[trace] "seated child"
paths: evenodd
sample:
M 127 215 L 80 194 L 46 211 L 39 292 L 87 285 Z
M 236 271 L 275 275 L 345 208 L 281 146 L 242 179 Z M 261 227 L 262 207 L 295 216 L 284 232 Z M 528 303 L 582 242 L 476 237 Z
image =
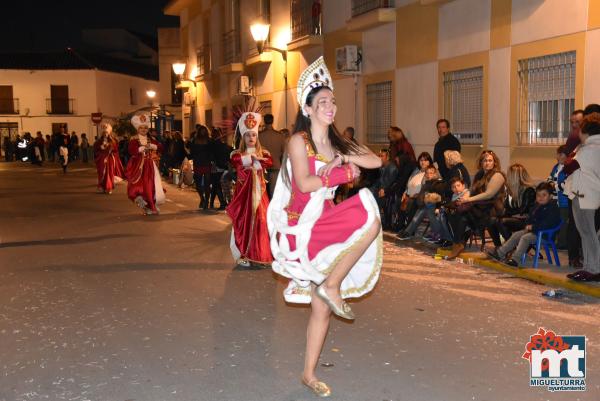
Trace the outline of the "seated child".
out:
M 415 233 L 418 227 L 425 217 L 427 216 L 431 217 L 436 208 L 437 203 L 441 201 L 447 188 L 438 171 L 435 166 L 430 166 L 426 168 L 425 173 L 424 182 L 419 193 L 416 200 L 418 208 L 409 225 L 396 236 L 402 240 L 410 239 Z
M 561 220 L 559 209 L 556 203 L 552 198 L 552 184 L 548 182 L 542 182 L 536 188 L 536 204 L 527 219 L 525 229 L 514 232 L 506 242 L 495 250 L 487 253 L 492 257 L 498 260 L 503 260 L 507 265 L 518 267 L 518 262 L 531 245 L 535 244 L 538 231 L 545 230 L 557 226 Z M 506 259 L 508 253 L 515 249 L 510 259 Z

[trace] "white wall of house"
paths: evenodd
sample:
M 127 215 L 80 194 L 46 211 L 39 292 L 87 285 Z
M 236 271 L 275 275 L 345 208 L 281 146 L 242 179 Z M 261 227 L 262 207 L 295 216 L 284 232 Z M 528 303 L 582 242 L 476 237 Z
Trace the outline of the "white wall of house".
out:
M 19 126 L 19 132 L 36 132 L 51 133 L 52 123 L 67 123 L 69 131 L 76 131 L 77 134 L 94 132 L 90 114 L 99 111 L 114 117 L 140 107 L 135 105 L 130 105 L 129 89 L 133 87 L 137 92 L 140 103 L 146 101 L 145 91 L 150 88 L 158 90 L 158 82 L 116 73 L 92 70 L 0 70 L 0 85 L 13 85 L 13 97 L 19 99 L 19 115 L 0 115 L 0 122 L 17 122 Z M 48 114 L 45 101 L 51 97 L 50 90 L 50 85 L 68 85 L 69 97 L 74 99 L 73 114 L 60 115 Z
M 489 50 L 490 42 L 491 0 L 457 0 L 443 5 L 439 10 L 438 53 L 438 58 L 443 59 L 471 53 Z
M 511 44 L 517 44 L 531 42 L 542 39 L 565 35 L 587 30 L 588 14 L 588 0 L 512 0 L 512 11 Z
M 105 115 L 113 117 L 117 117 L 121 114 L 133 111 L 150 104 L 146 94 L 146 90 L 154 90 L 158 95 L 159 91 L 158 82 L 132 76 L 110 72 L 100 71 L 96 71 L 97 92 L 97 111 L 101 112 Z M 134 99 L 130 99 L 130 89 L 133 89 L 134 95 Z M 158 104 L 158 99 L 155 98 L 154 103 Z

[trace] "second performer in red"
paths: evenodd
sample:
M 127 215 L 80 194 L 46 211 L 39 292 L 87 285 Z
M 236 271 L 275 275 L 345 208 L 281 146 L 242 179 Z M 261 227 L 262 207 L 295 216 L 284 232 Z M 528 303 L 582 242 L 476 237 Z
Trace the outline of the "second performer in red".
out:
M 261 114 L 249 112 L 241 115 L 236 130 L 236 135 L 241 135 L 240 148 L 232 153 L 231 162 L 236 171 L 237 175 L 233 198 L 226 210 L 232 221 L 231 249 L 233 257 L 240 266 L 248 266 L 252 264 L 269 265 L 273 260 L 270 249 L 270 242 L 266 219 L 266 214 L 269 202 L 266 190 L 265 170 L 273 165 L 270 153 L 262 148 L 258 139 L 258 129 L 261 119 Z
M 114 188 L 116 183 L 120 182 L 125 176 L 124 170 L 118 152 L 118 143 L 112 132 L 112 126 L 107 123 L 101 123 L 101 135 L 94 144 L 94 153 L 98 176 L 98 192 L 102 192 L 107 194 L 111 194 Z

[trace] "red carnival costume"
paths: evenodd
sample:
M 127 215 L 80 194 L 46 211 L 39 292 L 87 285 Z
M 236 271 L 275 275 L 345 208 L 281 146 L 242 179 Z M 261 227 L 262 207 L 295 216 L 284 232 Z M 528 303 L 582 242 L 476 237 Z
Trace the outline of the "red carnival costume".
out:
M 132 118 L 132 124 L 138 129 L 138 134 L 130 139 L 128 147 L 130 158 L 127 166 L 126 175 L 128 182 L 127 190 L 129 199 L 135 202 L 138 207 L 142 208 L 145 214 L 158 214 L 159 211 L 157 206 L 165 202 L 165 192 L 163 188 L 160 174 L 158 169 L 157 162 L 163 147 L 160 143 L 148 136 L 139 133 L 141 130 L 146 129 L 149 125 L 149 118 L 145 115 L 137 115 Z
M 232 220 L 231 248 L 233 257 L 239 264 L 244 265 L 250 262 L 258 264 L 270 264 L 272 260 L 266 215 L 269 202 L 266 190 L 265 170 L 272 166 L 272 159 L 269 153 L 264 152 L 259 161 L 252 159 L 252 151 L 241 152 L 237 150 L 231 154 L 231 162 L 237 173 L 237 178 L 234 190 L 234 196 L 225 210 Z M 243 141 L 244 134 L 249 131 L 258 132 L 258 127 L 261 117 L 259 113 L 243 113 L 238 124 Z
M 114 188 L 116 182 L 120 182 L 125 176 L 124 170 L 118 152 L 118 144 L 112 135 L 112 125 L 105 123 L 101 125 L 103 137 L 99 138 L 94 144 L 95 161 L 98 175 L 98 189 L 106 193 L 110 194 Z

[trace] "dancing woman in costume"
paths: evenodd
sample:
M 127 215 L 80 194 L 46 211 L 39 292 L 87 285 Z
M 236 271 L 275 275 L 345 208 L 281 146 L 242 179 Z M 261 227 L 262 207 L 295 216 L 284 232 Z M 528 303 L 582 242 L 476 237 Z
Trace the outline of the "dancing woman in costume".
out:
M 288 303 L 311 303 L 311 314 L 308 322 L 305 361 L 302 381 L 318 395 L 325 397 L 331 394 L 330 388 L 317 378 L 315 370 L 328 330 L 331 312 L 345 319 L 354 320 L 354 314 L 344 299 L 359 297 L 372 290 L 378 279 L 382 263 L 382 236 L 378 206 L 370 191 L 366 188 L 336 206 L 333 201 L 337 186 L 351 182 L 360 174 L 359 167 L 370 169 L 381 167 L 381 160 L 369 150 L 343 138 L 333 124 L 337 109 L 330 75 L 321 57 L 304 71 L 298 84 L 298 100 L 300 107 L 293 134 L 289 141 L 283 165 L 268 212 L 268 222 L 274 261 L 272 265 L 274 272 L 291 279 L 283 295 Z
M 233 257 L 239 265 L 247 267 L 251 264 L 270 265 L 272 261 L 266 215 L 269 202 L 266 191 L 265 170 L 273 165 L 270 153 L 262 148 L 258 139 L 258 129 L 262 115 L 258 113 L 247 112 L 242 114 L 237 124 L 236 135 L 241 135 L 240 148 L 231 154 L 231 163 L 237 174 L 237 178 L 234 190 L 234 196 L 225 210 L 232 220 L 231 248 Z
M 98 192 L 103 192 L 107 194 L 111 194 L 116 182 L 120 182 L 125 175 L 123 167 L 119 157 L 118 148 L 118 143 L 112 132 L 112 126 L 106 122 L 101 125 L 101 136 L 94 144 L 95 161 L 98 175 Z

